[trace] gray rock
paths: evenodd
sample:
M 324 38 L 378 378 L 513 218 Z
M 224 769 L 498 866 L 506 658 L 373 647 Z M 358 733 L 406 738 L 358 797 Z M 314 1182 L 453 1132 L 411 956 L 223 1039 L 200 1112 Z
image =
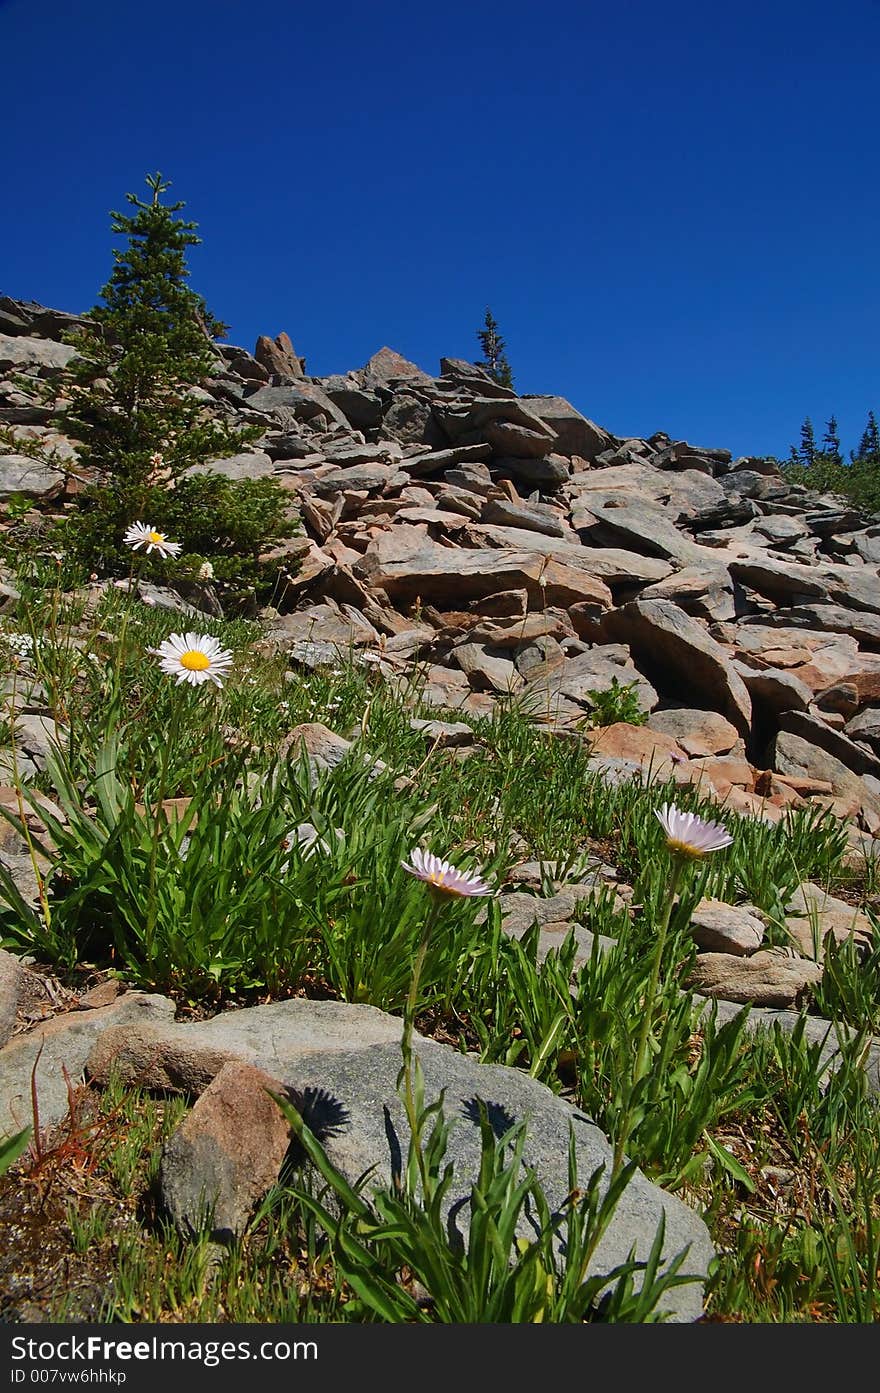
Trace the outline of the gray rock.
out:
M 646 500 L 628 497 L 620 491 L 581 491 L 572 516 L 572 525 L 586 543 L 599 546 L 607 544 L 611 546 L 623 545 L 651 556 L 657 556 L 685 565 L 698 564 L 705 558 L 705 551 L 684 534 L 664 510 Z
M 472 445 L 451 447 L 447 449 L 429 451 L 423 454 L 407 456 L 402 463 L 410 474 L 419 477 L 441 472 L 449 484 L 479 492 L 487 497 L 497 490 L 491 481 L 491 475 L 483 463 L 492 456 L 491 447 L 484 442 Z
M 7 498 L 19 493 L 28 497 L 49 499 L 62 493 L 66 478 L 62 471 L 23 455 L 9 454 L 0 456 L 0 498 Z
M 456 647 L 453 658 L 477 690 L 489 690 L 504 694 L 516 692 L 523 687 L 523 679 L 517 671 L 514 664 L 505 654 L 503 650 L 494 649 L 486 645 L 469 642 Z
M 860 811 L 867 819 L 868 830 L 875 832 L 880 828 L 880 798 L 870 790 L 866 779 L 856 774 L 833 755 L 800 736 L 786 731 L 780 731 L 775 741 L 773 765 L 778 772 L 801 778 L 820 779 L 831 785 L 835 798 L 839 815 L 852 815 Z
M 525 528 L 551 537 L 562 538 L 566 533 L 558 514 L 554 510 L 537 505 L 517 504 L 505 499 L 493 499 L 487 501 L 482 511 L 482 517 L 485 522 L 513 528 Z
M 111 1005 L 92 1010 L 76 1010 L 55 1016 L 8 1041 L 0 1051 L 0 1134 L 16 1131 L 32 1121 L 31 1076 L 34 1065 L 41 1126 L 48 1128 L 60 1122 L 68 1112 L 68 1092 L 63 1070 L 67 1071 L 74 1084 L 80 1079 L 87 1058 L 100 1035 L 111 1026 L 121 1025 L 127 1032 L 142 1024 L 172 1023 L 174 1018 L 175 1004 L 165 997 L 126 991 Z
M 701 994 L 724 998 L 725 1000 L 762 1006 L 789 1007 L 802 1002 L 811 987 L 821 980 L 822 970 L 817 964 L 802 958 L 790 958 L 780 950 L 763 949 L 748 957 L 737 956 L 731 953 L 709 952 L 700 954 L 688 980 L 688 985 Z
M 803 1037 L 807 1045 L 820 1045 L 820 1084 L 825 1088 L 830 1077 L 841 1064 L 841 1044 L 857 1033 L 840 1023 L 835 1024 L 821 1017 L 794 1011 L 751 1005 L 746 1016 L 745 1028 L 748 1033 L 756 1033 L 778 1028 L 789 1034 L 798 1029 L 803 1031 Z M 868 1091 L 873 1096 L 880 1094 L 880 1037 L 870 1037 L 864 1062 Z M 707 1009 L 715 1010 L 719 1024 L 723 1024 L 741 1014 L 743 1006 L 717 998 Z
M 369 1185 L 389 1184 L 407 1155 L 407 1123 L 398 1088 L 401 1021 L 371 1007 L 331 1002 L 291 1001 L 225 1013 L 208 1021 L 189 1024 L 171 1023 L 159 1032 L 116 1032 L 117 1053 L 105 1043 L 95 1062 L 105 1074 L 112 1062 L 124 1078 L 160 1054 L 159 1043 L 164 1038 L 166 1063 L 179 1045 L 189 1051 L 204 1046 L 233 1054 L 278 1079 L 300 1096 L 302 1112 L 313 1131 L 322 1132 L 328 1156 L 352 1184 L 369 1171 Z M 413 1042 L 424 1077 L 426 1103 L 443 1093 L 444 1111 L 451 1124 L 447 1161 L 453 1167 L 453 1181 L 443 1206 L 451 1231 L 466 1234 L 469 1188 L 479 1169 L 480 1141 L 476 1100 L 482 1099 L 501 1128 L 523 1119 L 528 1125 L 524 1164 L 534 1169 L 552 1210 L 563 1203 L 568 1192 L 567 1155 L 573 1137 L 579 1177 L 583 1182 L 601 1165 L 610 1168 L 611 1148 L 601 1133 L 583 1113 L 515 1069 L 480 1064 L 446 1046 L 416 1035 Z M 594 1256 L 590 1272 L 602 1272 L 625 1260 L 634 1244 L 638 1258 L 647 1255 L 662 1213 L 666 1220 L 665 1261 L 691 1244 L 683 1270 L 703 1276 L 713 1252 L 704 1224 L 690 1207 L 655 1187 L 638 1171 L 621 1200 Z M 703 1313 L 699 1282 L 670 1290 L 661 1307 L 676 1321 L 696 1320 Z
M 820 569 L 798 565 L 789 561 L 777 562 L 769 558 L 754 556 L 742 561 L 732 557 L 728 563 L 731 575 L 745 585 L 770 599 L 784 604 L 798 601 L 803 598 L 825 598 L 828 594 L 828 589 Z
M 462 722 L 446 722 L 439 720 L 429 720 L 413 717 L 409 722 L 410 728 L 422 735 L 429 743 L 444 748 L 473 746 L 476 738 L 472 726 Z
M 766 926 L 753 905 L 732 905 L 715 899 L 703 899 L 697 904 L 691 919 L 691 932 L 698 946 L 703 949 L 736 956 L 746 956 L 752 954 L 762 945 Z
M 795 675 L 779 668 L 754 668 L 734 658 L 732 667 L 742 679 L 752 699 L 754 708 L 777 716 L 782 712 L 791 710 L 806 711 L 813 701 L 813 692 Z
M 602 629 L 604 636 L 629 644 L 638 668 L 663 691 L 664 687 L 670 696 L 700 694 L 710 707 L 719 711 L 745 736 L 750 730 L 751 700 L 742 680 L 733 668 L 726 652 L 696 621 L 666 600 L 636 600 L 602 617 Z
M 275 470 L 274 462 L 267 453 L 255 450 L 215 459 L 194 465 L 184 471 L 184 476 L 208 473 L 217 474 L 230 480 L 255 479 L 271 476 Z
M 872 747 L 876 753 L 880 753 L 880 706 L 868 706 L 849 720 L 845 727 L 845 732 L 852 740 L 866 743 Z
M 541 454 L 524 457 L 499 453 L 494 462 L 499 475 L 508 477 L 520 483 L 551 489 L 568 479 L 570 464 L 564 456 L 553 454 Z
M 42 375 L 55 375 L 65 369 L 78 354 L 73 347 L 47 339 L 20 335 L 12 337 L 0 333 L 0 374 L 33 367 L 39 369 Z
M 348 429 L 348 422 L 345 416 L 316 383 L 302 379 L 296 386 L 257 386 L 256 390 L 246 390 L 243 405 L 250 411 L 254 411 L 275 419 L 283 425 L 297 421 L 310 422 L 320 417 Z
M 850 610 L 838 604 L 816 604 L 794 606 L 788 613 L 791 622 L 797 622 L 805 627 L 848 635 L 872 648 L 880 648 L 880 616 L 866 611 Z
M 331 376 L 319 379 L 319 384 L 329 399 L 345 416 L 352 428 L 359 430 L 370 430 L 379 425 L 382 417 L 382 403 L 380 397 L 374 392 L 361 388 L 353 378 L 341 376 Z
M 722 622 L 734 619 L 736 615 L 736 588 L 727 567 L 708 559 L 696 565 L 685 566 L 641 590 L 639 599 L 664 599 L 672 602 L 694 618 Z
M 880 776 L 880 758 L 842 732 L 834 730 L 823 721 L 803 711 L 788 710 L 780 716 L 780 729 L 794 734 L 827 752 L 856 774 Z
M 24 970 L 18 959 L 4 950 L 0 949 L 0 1047 L 5 1044 L 12 1034 L 16 1024 L 21 980 Z

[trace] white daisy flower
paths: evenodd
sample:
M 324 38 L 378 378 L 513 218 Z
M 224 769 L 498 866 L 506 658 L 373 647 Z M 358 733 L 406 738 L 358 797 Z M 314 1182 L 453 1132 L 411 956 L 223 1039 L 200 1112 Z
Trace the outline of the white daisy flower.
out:
M 223 649 L 215 638 L 189 632 L 185 634 L 173 633 L 158 648 L 146 650 L 159 658 L 162 671 L 175 677 L 178 683 L 189 683 L 195 685 L 210 681 L 222 688 L 222 677 L 227 675 L 233 656 L 231 650 Z
M 722 824 L 707 821 L 692 813 L 686 813 L 669 804 L 664 804 L 660 810 L 655 810 L 655 814 L 663 827 L 667 838 L 667 847 L 672 854 L 697 860 L 710 852 L 720 850 L 732 844 L 733 838 Z
M 161 557 L 175 557 L 181 552 L 181 543 L 169 541 L 164 533 L 158 531 L 150 525 L 137 521 L 128 528 L 123 539 L 124 543 L 130 546 L 135 550 L 144 545 L 148 555 L 154 550 L 158 552 Z
M 417 848 L 410 852 L 411 864 L 405 861 L 401 863 L 404 869 L 424 882 L 434 890 L 453 897 L 486 896 L 494 893 L 489 885 L 479 877 L 457 870 L 448 862 Z

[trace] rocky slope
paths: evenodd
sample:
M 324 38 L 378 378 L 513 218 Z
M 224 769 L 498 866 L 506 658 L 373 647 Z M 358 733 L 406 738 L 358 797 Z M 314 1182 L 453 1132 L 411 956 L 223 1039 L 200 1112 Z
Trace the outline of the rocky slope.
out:
M 582 730 L 594 705 L 593 691 L 630 683 L 648 723 L 584 731 L 612 776 L 640 765 L 699 786 L 730 809 L 772 820 L 805 801 L 827 805 L 869 835 L 880 831 L 880 520 L 857 515 L 843 500 L 790 485 L 769 463 L 656 435 L 646 439 L 616 437 L 555 396 L 517 396 L 471 363 L 443 358 L 434 377 L 385 347 L 347 375 L 312 377 L 285 334 L 258 339 L 254 355 L 239 347 L 218 348 L 215 374 L 200 391 L 206 410 L 263 431 L 249 452 L 209 465 L 230 478 L 273 476 L 288 490 L 303 533 L 278 549 L 279 578 L 274 607 L 265 612 L 270 640 L 308 667 L 351 649 L 396 681 L 420 664 L 427 700 L 475 714 L 515 694 L 549 727 Z M 74 350 L 60 340 L 77 316 L 0 297 L 0 422 L 27 452 L 8 442 L 0 459 L 0 498 L 24 492 L 39 506 L 62 504 L 84 481 L 75 446 L 53 424 Z
M 363 367 L 340 376 L 310 377 L 286 335 L 259 338 L 254 353 L 225 346 L 199 395 L 207 411 L 262 431 L 248 452 L 206 466 L 232 478 L 271 476 L 283 484 L 303 531 L 272 554 L 279 570 L 273 605 L 262 611 L 268 644 L 288 653 L 291 665 L 309 669 L 351 653 L 403 688 L 419 667 L 426 701 L 474 715 L 514 696 L 559 738 L 588 740 L 607 779 L 658 776 L 697 786 L 725 810 L 776 822 L 787 808 L 818 803 L 848 820 L 854 855 L 873 851 L 880 826 L 880 521 L 859 516 L 841 500 L 792 486 L 768 463 L 655 435 L 647 439 L 619 439 L 555 396 L 518 396 L 469 363 L 444 358 L 435 377 L 384 347 Z M 0 953 L 0 1097 L 10 1109 L 5 1128 L 25 1121 L 32 1069 L 36 1070 L 46 1121 L 59 1122 L 68 1104 L 61 1067 L 97 1079 L 129 1050 L 135 1080 L 158 1049 L 181 1088 L 204 1097 L 164 1158 L 166 1202 L 183 1224 L 204 1188 L 230 1186 L 225 1226 L 235 1232 L 281 1163 L 287 1130 L 245 1108 L 246 1133 L 230 1137 L 210 1119 L 261 1097 L 243 1066 L 314 1091 L 333 1081 L 356 1123 L 336 1161 L 353 1176 L 385 1155 L 374 1133 L 376 1096 L 394 1106 L 399 1022 L 367 1007 L 294 1001 L 221 1016 L 218 1025 L 178 1026 L 169 1000 L 132 993 L 103 995 L 108 983 L 70 1002 L 49 999 L 51 985 Z M 77 317 L 0 296 L 0 501 L 24 493 L 39 511 L 61 509 L 87 480 L 75 442 L 55 424 L 74 350 L 61 340 Z M 753 1004 L 752 1028 L 797 1023 L 793 1013 L 821 973 L 821 938 L 871 938 L 870 918 L 806 883 L 786 907 L 791 950 L 765 948 L 763 917 L 751 906 L 702 901 L 691 926 L 701 951 L 691 987 L 704 995 Z M 551 898 L 535 894 L 542 868 L 526 864 L 501 896 L 504 930 L 519 938 L 537 919 L 543 956 L 574 927 L 581 962 L 593 939 L 578 915 L 593 886 L 560 884 Z M 652 1238 L 661 1204 L 678 1240 L 692 1241 L 701 1272 L 709 1250 L 702 1223 L 645 1183 L 608 1235 L 613 1255 Z M 553 1184 L 564 1174 L 569 1107 L 514 1070 L 493 1070 L 498 1097 L 545 1109 L 539 1142 Z M 474 1091 L 479 1066 L 419 1037 L 435 1086 Z M 596 694 L 628 683 L 646 723 L 596 724 Z M 17 722 L 21 767 L 40 767 L 52 714 L 35 712 Z M 297 732 L 318 764 L 341 758 L 348 742 L 313 724 Z M 156 602 L 218 612 L 210 585 L 183 597 L 152 587 Z M 474 737 L 466 724 L 420 722 L 429 739 L 466 746 Z M 206 1171 L 194 1163 L 186 1126 L 211 1134 L 214 1160 Z M 259 1012 L 271 1019 L 266 1049 L 239 1046 Z M 278 1056 L 278 1011 L 308 1037 Z M 678 1320 L 699 1316 L 699 1288 L 671 1303 Z M 834 1056 L 829 1023 L 812 1017 L 813 1035 Z M 256 1145 L 272 1162 L 248 1189 Z M 867 1062 L 871 1092 L 880 1087 L 876 1041 Z M 461 1171 L 473 1168 L 472 1138 L 464 1137 Z M 585 1162 L 605 1143 L 584 1133 Z M 0 574 L 0 611 L 16 598 Z M 337 1017 L 349 1052 L 340 1057 Z

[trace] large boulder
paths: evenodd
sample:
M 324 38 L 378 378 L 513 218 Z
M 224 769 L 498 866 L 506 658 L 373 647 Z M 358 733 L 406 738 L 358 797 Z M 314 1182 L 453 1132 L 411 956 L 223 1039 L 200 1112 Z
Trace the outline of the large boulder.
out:
M 408 1136 L 406 1116 L 399 1090 L 401 1021 L 372 1007 L 297 999 L 221 1014 L 205 1022 L 173 1023 L 156 1030 L 114 1032 L 102 1041 L 89 1062 L 89 1074 L 105 1079 L 114 1066 L 120 1077 L 149 1083 L 182 1078 L 177 1056 L 184 1056 L 192 1077 L 198 1078 L 198 1049 L 210 1050 L 212 1059 L 236 1057 L 278 1079 L 296 1100 L 306 1123 L 322 1141 L 330 1160 L 352 1184 L 368 1174 L 368 1188 L 392 1183 L 407 1158 Z M 582 1186 L 600 1165 L 606 1168 L 600 1187 L 604 1192 L 611 1163 L 611 1146 L 589 1117 L 520 1070 L 481 1064 L 451 1048 L 416 1034 L 412 1042 L 424 1077 L 426 1104 L 443 1097 L 443 1112 L 451 1124 L 446 1161 L 452 1168 L 452 1181 L 442 1204 L 450 1235 L 466 1241 L 471 1186 L 478 1173 L 480 1158 L 479 1099 L 486 1104 L 491 1123 L 501 1131 L 518 1121 L 527 1123 L 523 1165 L 534 1170 L 553 1212 L 563 1205 L 569 1192 L 568 1157 L 572 1146 Z M 589 1272 L 602 1272 L 627 1259 L 634 1246 L 636 1257 L 646 1258 L 662 1216 L 665 1220 L 664 1261 L 689 1246 L 684 1270 L 703 1277 L 714 1253 L 705 1226 L 692 1208 L 653 1185 L 638 1171 L 623 1194 L 592 1259 Z M 694 1321 L 703 1313 L 700 1281 L 669 1290 L 660 1306 L 674 1321 Z M 203 1189 L 210 1184 L 210 1158 L 202 1147 L 200 1162 Z M 229 1173 L 226 1156 L 217 1155 L 217 1182 Z
M 727 653 L 699 623 L 670 602 L 661 600 L 635 600 L 604 616 L 602 620 L 603 636 L 629 645 L 637 666 L 663 694 L 684 700 L 699 695 L 702 704 L 723 714 L 741 734 L 748 735 L 751 721 L 751 700 L 742 679 L 736 672 Z
M 550 396 L 528 395 L 521 398 L 531 413 L 542 421 L 554 431 L 555 439 L 552 448 L 554 452 L 569 456 L 577 456 L 584 460 L 590 461 L 612 444 L 612 437 L 600 427 L 586 418 L 561 396 Z
M 506 590 L 527 589 L 531 601 L 564 606 L 587 600 L 601 609 L 611 606 L 611 593 L 603 582 L 568 564 L 531 551 L 447 548 L 430 540 L 422 531 L 401 524 L 375 539 L 353 569 L 356 576 L 370 586 L 383 591 L 393 602 L 412 603 L 418 598 L 436 605 L 460 604 Z

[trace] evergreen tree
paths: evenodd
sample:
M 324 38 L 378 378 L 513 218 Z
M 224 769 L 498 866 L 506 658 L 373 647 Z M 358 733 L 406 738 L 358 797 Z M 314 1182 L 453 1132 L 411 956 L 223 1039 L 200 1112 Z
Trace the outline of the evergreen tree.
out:
M 801 427 L 801 442 L 798 453 L 799 460 L 805 466 L 809 468 L 815 463 L 816 449 L 814 430 L 811 420 L 808 416 Z
M 834 464 L 842 464 L 841 448 L 836 419 L 833 415 L 826 424 L 826 430 L 822 444 L 822 453 Z
M 64 544 L 90 569 L 123 570 L 132 558 L 121 542 L 125 528 L 139 519 L 169 530 L 183 548 L 177 573 L 210 559 L 215 577 L 232 585 L 258 583 L 264 578 L 256 557 L 273 541 L 294 531 L 285 513 L 289 498 L 275 480 L 228 480 L 210 472 L 181 477 L 191 466 L 234 452 L 261 433 L 256 425 L 237 430 L 211 416 L 193 390 L 218 367 L 214 343 L 226 330 L 187 283 L 186 251 L 202 241 L 195 233 L 196 224 L 178 217 L 183 202 L 162 203 L 170 184 L 158 173 L 146 177 L 150 199 L 125 194 L 132 212 L 111 212 L 113 233 L 127 240 L 113 252 L 114 267 L 86 327 L 70 337 L 78 352 L 65 425 L 82 443 L 80 458 L 94 473 L 95 483 L 76 496 L 77 509 L 64 525 Z
M 91 326 L 73 339 L 79 355 L 68 422 L 84 441 L 84 458 L 102 480 L 144 484 L 151 473 L 150 456 L 159 451 L 172 477 L 205 458 L 229 452 L 240 441 L 207 417 L 189 389 L 202 381 L 217 364 L 213 341 L 227 329 L 208 310 L 203 299 L 187 286 L 186 250 L 202 240 L 195 235 L 195 223 L 175 217 L 184 203 L 163 204 L 161 198 L 170 186 L 158 173 L 145 178 L 152 197 L 147 202 L 127 193 L 133 213 L 111 212 L 112 232 L 127 239 L 124 248 L 113 250 L 114 266 L 109 280 L 100 293 L 102 303 L 90 312 Z
M 867 426 L 861 437 L 857 453 L 854 457 L 860 459 L 880 458 L 880 431 L 873 409 L 868 414 Z
M 505 342 L 498 332 L 498 326 L 492 315 L 489 307 L 487 306 L 483 329 L 476 332 L 484 355 L 477 365 L 486 369 L 495 382 L 504 387 L 513 388 L 512 372 L 505 351 Z

